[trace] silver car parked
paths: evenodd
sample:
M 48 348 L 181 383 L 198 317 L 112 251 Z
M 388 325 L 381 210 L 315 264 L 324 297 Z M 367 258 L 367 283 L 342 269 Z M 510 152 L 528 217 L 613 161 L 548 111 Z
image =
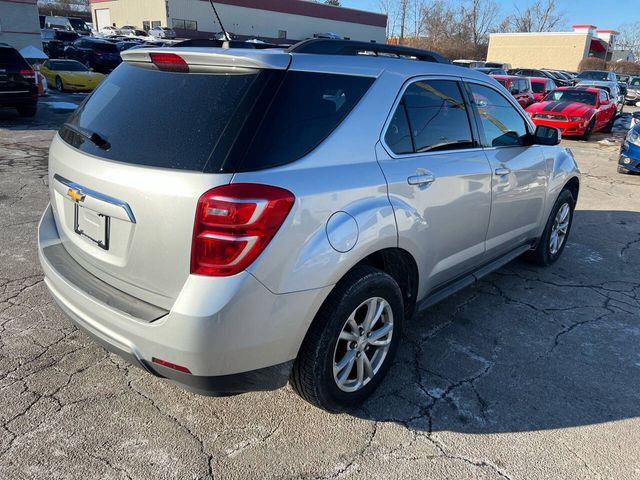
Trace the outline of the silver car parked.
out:
M 172 28 L 159 26 L 155 26 L 148 31 L 149 35 L 150 35 L 156 38 L 163 39 L 175 39 L 176 37 L 175 31 Z
M 559 130 L 535 126 L 512 96 L 496 80 L 474 70 L 453 66 L 434 53 L 400 47 L 338 40 L 312 39 L 283 50 L 193 48 L 133 49 L 122 52 L 124 61 L 60 129 L 51 145 L 49 159 L 50 202 L 39 225 L 39 255 L 48 288 L 67 316 L 104 346 L 152 374 L 174 380 L 192 390 L 207 394 L 273 389 L 290 382 L 301 396 L 327 411 L 339 411 L 361 403 L 382 381 L 412 314 L 439 301 L 523 254 L 540 266 L 556 262 L 566 246 L 579 189 L 579 172 L 570 150 L 559 146 Z M 160 104 L 167 114 L 154 116 Z

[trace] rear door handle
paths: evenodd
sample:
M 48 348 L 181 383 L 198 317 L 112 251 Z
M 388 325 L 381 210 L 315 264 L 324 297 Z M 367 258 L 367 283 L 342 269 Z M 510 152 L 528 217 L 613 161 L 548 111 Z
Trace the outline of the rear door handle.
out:
M 495 169 L 495 175 L 499 176 L 503 176 L 507 175 L 511 173 L 511 169 L 503 167 L 501 168 L 499 168 Z
M 435 181 L 435 175 L 428 173 L 420 174 L 408 177 L 407 181 L 409 185 L 413 185 L 422 186 L 430 184 Z

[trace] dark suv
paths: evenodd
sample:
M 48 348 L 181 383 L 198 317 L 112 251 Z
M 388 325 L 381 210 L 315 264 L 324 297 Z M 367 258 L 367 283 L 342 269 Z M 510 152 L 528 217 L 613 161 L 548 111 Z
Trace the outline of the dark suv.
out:
M 18 112 L 21 116 L 30 117 L 35 115 L 37 110 L 38 90 L 35 81 L 35 74 L 33 70 L 16 49 L 4 43 L 0 43 L 0 106 L 16 108 Z
M 51 58 L 64 58 L 64 48 L 75 41 L 80 37 L 77 33 L 69 31 L 57 29 L 42 29 L 41 33 L 44 53 L 48 55 Z
M 65 58 L 76 60 L 97 71 L 103 73 L 109 73 L 119 65 L 122 61 L 117 47 L 111 42 L 95 38 L 82 37 L 70 44 L 65 50 Z

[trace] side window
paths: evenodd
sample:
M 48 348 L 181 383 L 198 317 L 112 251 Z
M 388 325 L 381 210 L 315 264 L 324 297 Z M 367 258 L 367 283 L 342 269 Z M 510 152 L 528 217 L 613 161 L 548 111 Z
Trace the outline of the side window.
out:
M 600 90 L 599 92 L 600 98 L 600 102 L 607 100 L 607 94 L 604 90 Z
M 416 81 L 406 89 L 403 99 L 413 140 L 415 152 L 421 152 L 470 148 L 475 147 L 470 125 L 469 118 L 460 88 L 457 82 L 445 80 Z
M 405 107 L 404 101 L 401 101 L 396 110 L 384 136 L 386 145 L 396 154 L 403 154 L 414 153 L 413 144 Z
M 513 146 L 522 145 L 522 138 L 528 134 L 528 130 L 526 122 L 516 109 L 509 101 L 496 91 L 487 87 L 475 84 L 469 84 L 469 88 L 471 93 L 474 105 L 479 115 L 484 133 L 485 141 L 485 146 L 490 147 Z

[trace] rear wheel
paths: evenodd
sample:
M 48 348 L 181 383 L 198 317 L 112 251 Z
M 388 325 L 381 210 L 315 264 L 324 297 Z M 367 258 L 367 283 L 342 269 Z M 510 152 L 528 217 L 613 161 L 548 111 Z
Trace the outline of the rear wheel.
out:
M 561 255 L 567 243 L 570 230 L 572 224 L 573 214 L 575 207 L 575 200 L 569 190 L 563 190 L 560 194 L 550 214 L 542 236 L 536 249 L 529 252 L 525 255 L 526 259 L 538 265 L 547 266 L 555 262 Z
M 615 124 L 616 117 L 615 113 L 602 131 L 605 133 L 611 133 L 613 129 L 614 124 Z
M 17 111 L 20 116 L 23 117 L 32 117 L 36 115 L 37 111 L 37 105 L 32 105 L 34 106 L 22 107 L 17 107 Z
M 403 302 L 400 288 L 391 276 L 372 267 L 362 266 L 353 269 L 338 283 L 319 311 L 302 345 L 291 375 L 291 384 L 298 394 L 311 403 L 330 412 L 339 412 L 360 404 L 376 389 L 387 372 L 400 340 L 403 317 Z
M 61 77 L 57 76 L 56 77 L 55 82 L 56 86 L 56 89 L 61 92 L 65 91 L 64 90 L 64 85 L 62 80 Z

